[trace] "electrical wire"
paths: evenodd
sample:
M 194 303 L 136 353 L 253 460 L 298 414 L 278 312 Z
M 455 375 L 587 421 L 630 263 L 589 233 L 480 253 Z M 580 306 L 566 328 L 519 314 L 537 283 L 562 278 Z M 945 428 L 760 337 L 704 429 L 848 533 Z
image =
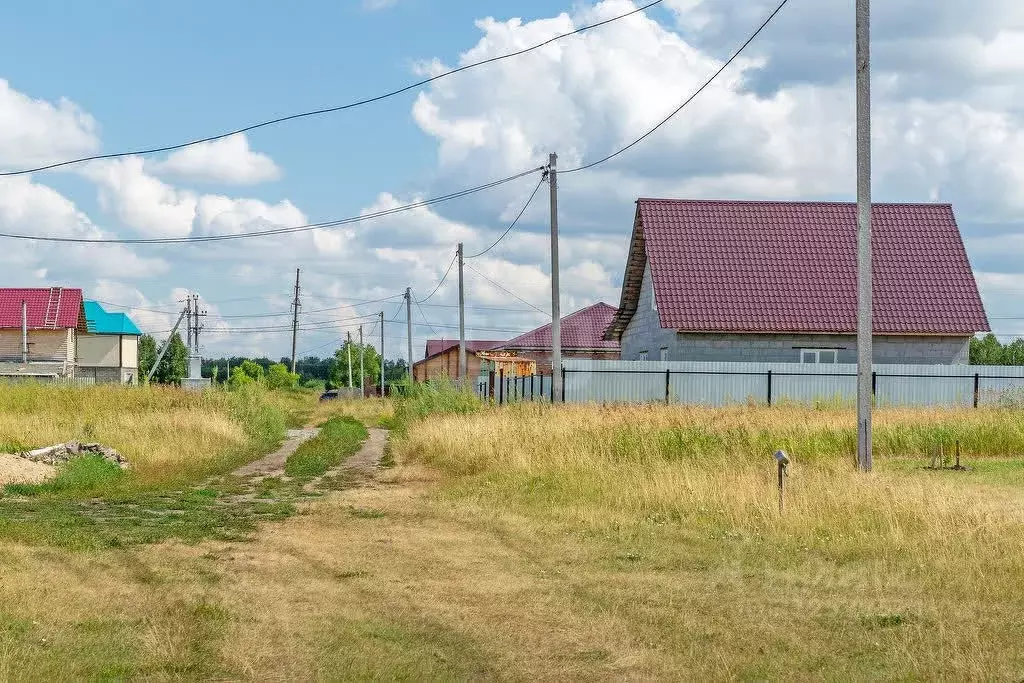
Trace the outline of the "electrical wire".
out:
M 452 259 L 444 275 L 429 296 L 421 300 L 417 300 L 415 304 L 419 305 L 427 301 L 437 293 L 446 280 L 451 271 L 458 256 L 457 253 Z
M 771 12 L 763 22 L 731 56 L 695 91 L 673 111 L 652 128 L 631 143 L 604 157 L 595 161 L 584 165 L 558 172 L 562 174 L 573 173 L 589 169 L 604 163 L 622 154 L 651 136 L 673 118 L 695 99 L 735 61 L 739 56 L 760 34 L 790 0 L 781 0 L 777 7 Z
M 514 220 L 496 241 L 482 251 L 473 255 L 466 257 L 466 259 L 474 259 L 486 254 L 501 242 L 518 223 L 533 201 L 541 186 L 549 175 L 549 171 L 545 171 L 537 185 L 534 189 L 526 203 Z
M 417 300 L 417 308 L 423 321 L 428 325 L 433 333 L 437 336 L 441 336 L 441 335 L 428 320 L 419 302 Z
M 531 308 L 544 315 L 548 316 L 551 314 L 520 297 L 493 280 L 471 265 L 466 264 L 467 267 L 488 282 Z
M 437 197 L 379 211 L 325 222 L 233 234 L 207 235 L 172 238 L 80 238 L 0 233 L 0 238 L 52 243 L 149 245 L 216 242 L 298 233 L 342 226 L 393 215 L 464 197 L 496 187 L 543 170 L 545 167 L 537 167 L 505 178 Z
M 252 124 L 229 131 L 181 143 L 124 152 L 92 155 L 21 170 L 0 172 L 0 177 L 21 175 L 64 167 L 85 162 L 131 156 L 138 156 L 173 151 L 201 144 L 215 141 L 254 130 L 294 120 L 344 111 L 384 100 L 430 84 L 459 73 L 526 54 L 568 37 L 580 34 L 615 22 L 646 10 L 659 4 L 665 0 L 654 0 L 642 6 L 618 16 L 578 28 L 572 31 L 561 34 L 530 47 L 458 67 L 391 91 L 382 94 L 342 105 L 297 113 Z

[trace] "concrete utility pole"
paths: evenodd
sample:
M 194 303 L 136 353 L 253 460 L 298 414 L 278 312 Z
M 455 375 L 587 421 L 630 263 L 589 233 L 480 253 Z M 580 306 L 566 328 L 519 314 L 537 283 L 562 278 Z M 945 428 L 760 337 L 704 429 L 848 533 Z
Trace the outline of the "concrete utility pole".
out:
M 411 287 L 407 287 L 405 295 L 407 312 L 407 328 L 408 364 L 407 370 L 410 381 L 412 381 L 413 376 L 412 371 L 412 351 L 413 343 L 411 313 Z
M 858 468 L 866 473 L 872 469 L 872 380 L 873 347 L 871 211 L 871 135 L 870 76 L 870 0 L 856 0 L 856 131 L 858 286 L 857 347 L 858 364 L 857 373 Z
M 199 333 L 202 328 L 200 321 L 200 316 L 207 316 L 206 312 L 200 312 L 199 299 L 199 294 L 194 294 L 193 299 L 194 303 L 193 307 L 194 323 L 193 342 L 195 355 L 199 356 L 200 352 Z
M 549 167 L 551 242 L 551 274 L 552 296 L 552 402 L 561 402 L 563 398 L 563 390 L 561 370 L 560 296 L 559 277 L 558 234 L 557 179 L 557 154 L 551 153 L 549 159 Z
M 385 362 L 385 349 L 384 345 L 385 339 L 385 332 L 384 313 L 383 310 L 380 314 L 380 334 L 381 338 L 380 353 L 380 395 L 383 399 L 385 395 L 385 370 L 384 366 Z
M 300 270 L 297 268 L 294 293 L 293 310 L 293 329 L 292 342 L 291 365 L 291 372 L 295 374 L 297 360 L 296 356 L 298 323 L 298 317 L 300 302 Z
M 351 348 L 352 344 L 351 339 L 351 333 L 347 331 L 347 341 L 346 346 L 348 365 L 348 385 L 349 389 L 353 388 L 352 359 Z
M 458 369 L 457 376 L 461 381 L 465 381 L 467 373 L 467 355 L 465 335 L 464 277 L 464 250 L 463 243 L 459 242 L 457 255 L 458 263 L 458 295 L 459 317 L 459 338 Z
M 22 364 L 28 365 L 28 335 L 27 312 L 27 304 L 25 300 L 22 300 L 21 304 L 22 320 Z
M 365 370 L 365 359 L 363 333 L 363 327 L 361 324 L 359 327 L 360 363 L 359 386 L 362 398 L 364 396 Z
M 186 314 L 185 312 L 187 328 L 187 347 L 191 354 L 191 349 L 193 348 L 192 335 L 192 326 L 193 322 L 192 315 L 192 295 L 188 294 L 186 298 Z

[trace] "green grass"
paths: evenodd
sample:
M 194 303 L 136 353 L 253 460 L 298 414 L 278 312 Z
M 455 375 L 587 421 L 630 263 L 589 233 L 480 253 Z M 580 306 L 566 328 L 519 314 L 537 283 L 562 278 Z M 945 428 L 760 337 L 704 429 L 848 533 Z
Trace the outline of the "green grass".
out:
M 285 466 L 285 474 L 290 477 L 307 479 L 323 475 L 331 468 L 336 466 L 359 450 L 362 443 L 368 436 L 367 428 L 360 422 L 350 417 L 337 417 L 326 422 L 318 436 L 302 444 L 288 459 Z
M 123 478 L 127 474 L 116 464 L 96 455 L 71 459 L 59 466 L 57 477 L 40 484 L 9 484 L 4 487 L 5 493 L 23 496 L 35 496 L 48 493 L 59 493 L 79 495 L 93 494 L 104 489 L 109 482 Z

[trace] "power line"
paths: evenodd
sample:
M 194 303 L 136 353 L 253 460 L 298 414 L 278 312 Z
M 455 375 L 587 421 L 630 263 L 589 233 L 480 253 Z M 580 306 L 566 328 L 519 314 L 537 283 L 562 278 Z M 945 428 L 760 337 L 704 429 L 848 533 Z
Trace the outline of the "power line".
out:
M 551 314 L 520 297 L 485 275 L 470 264 L 464 264 L 471 270 L 491 284 L 528 306 L 540 313 L 544 315 L 549 315 Z
M 457 253 L 452 259 L 444 275 L 429 296 L 420 301 L 416 301 L 417 305 L 418 305 L 427 301 L 435 295 L 446 280 L 451 271 L 454 264 L 457 258 Z
M 514 220 L 499 238 L 484 250 L 476 254 L 466 257 L 466 259 L 473 259 L 484 255 L 490 251 L 501 242 L 518 223 L 533 201 L 540 188 L 550 173 L 545 171 L 537 185 L 534 189 L 526 203 Z
M 388 216 L 464 197 L 496 187 L 543 170 L 543 167 L 537 167 L 517 174 L 481 185 L 433 198 L 367 214 L 318 223 L 243 233 L 193 236 L 173 238 L 79 238 L 0 233 L 0 238 L 53 243 L 98 244 L 120 244 L 145 245 L 195 243 L 227 241 L 305 232 L 342 226 Z
M 416 304 L 421 317 L 425 323 L 429 326 L 432 332 L 437 336 L 441 336 L 427 318 L 421 306 L 419 301 L 417 301 Z
M 294 120 L 344 111 L 384 100 L 430 84 L 456 74 L 483 66 L 526 54 L 563 39 L 592 30 L 642 12 L 664 1 L 654 0 L 649 3 L 624 14 L 564 33 L 527 48 L 458 67 L 391 91 L 379 95 L 342 105 L 313 110 L 267 120 L 222 133 L 181 143 L 126 152 L 91 155 L 32 168 L 14 171 L 0 172 L 0 177 L 20 175 L 63 167 L 84 162 L 132 156 L 138 156 L 173 151 L 200 144 L 211 142 L 258 129 Z
M 632 142 L 609 155 L 590 163 L 571 169 L 558 171 L 562 174 L 572 173 L 589 169 L 604 163 L 622 154 L 646 139 L 667 123 L 695 99 L 722 73 L 728 68 L 731 64 L 759 35 L 783 8 L 789 0 L 782 0 L 763 22 L 737 50 L 705 82 L 671 113 L 652 128 Z

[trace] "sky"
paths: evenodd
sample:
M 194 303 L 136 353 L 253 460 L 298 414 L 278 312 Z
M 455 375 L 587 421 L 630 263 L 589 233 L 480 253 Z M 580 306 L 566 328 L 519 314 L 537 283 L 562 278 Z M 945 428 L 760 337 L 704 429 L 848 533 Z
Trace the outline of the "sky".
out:
M 46 236 L 141 238 L 235 234 L 362 215 L 460 190 L 541 166 L 554 151 L 563 169 L 603 157 L 643 134 L 687 98 L 767 16 L 777 0 L 666 0 L 650 10 L 519 57 L 470 70 L 368 106 L 273 126 L 170 153 L 128 156 L 0 179 L 0 232 Z M 510 52 L 635 8 L 631 0 L 444 0 L 312 0 L 292 7 L 268 0 L 70 3 L 53 0 L 9 0 L 0 7 L 0 172 L 85 156 L 176 144 L 281 116 L 371 97 L 461 65 Z M 406 356 L 403 289 L 413 288 L 414 358 L 422 357 L 425 338 L 457 338 L 457 277 L 447 273 L 459 241 L 470 255 L 483 250 L 506 230 L 541 181 L 538 172 L 485 192 L 387 217 L 291 235 L 210 243 L 155 245 L 66 245 L 0 239 L 0 286 L 77 286 L 112 310 L 127 311 L 144 331 L 166 336 L 187 293 L 198 293 L 208 314 L 201 338 L 203 356 L 291 354 L 290 308 L 296 268 L 302 270 L 299 355 L 329 355 L 348 332 L 379 342 L 378 312 L 385 312 L 385 355 Z M 855 197 L 853 54 L 853 0 L 791 0 L 759 38 L 699 97 L 652 137 L 603 166 L 559 177 L 561 307 L 565 313 L 602 300 L 617 306 L 637 197 L 853 201 Z M 873 8 L 873 192 L 875 201 L 952 202 L 994 331 L 1008 339 L 1024 331 L 1024 172 L 1024 4 L 1016 0 L 887 0 Z M 543 323 L 551 304 L 547 189 L 544 185 L 509 236 L 466 269 L 467 338 L 507 339 Z

